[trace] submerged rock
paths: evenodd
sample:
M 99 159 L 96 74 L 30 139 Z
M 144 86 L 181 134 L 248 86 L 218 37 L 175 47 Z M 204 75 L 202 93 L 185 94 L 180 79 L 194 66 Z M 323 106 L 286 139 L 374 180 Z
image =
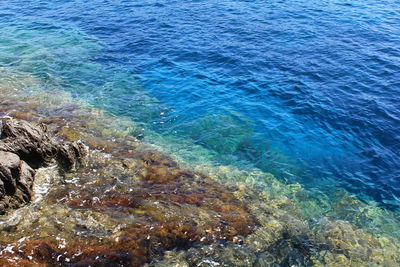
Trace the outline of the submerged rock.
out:
M 56 139 L 48 134 L 45 125 L 35 125 L 22 120 L 2 119 L 0 126 L 0 214 L 4 213 L 7 208 L 16 208 L 30 201 L 32 197 L 32 189 L 35 173 L 34 169 L 48 165 L 56 160 L 60 167 L 65 171 L 71 171 L 78 165 L 80 160 L 84 154 L 84 148 L 82 144 L 77 142 L 64 142 Z
M 174 160 L 155 150 L 147 150 L 136 143 L 127 144 L 96 137 L 85 131 L 79 131 L 80 138 L 92 146 L 87 158 L 87 164 L 70 175 L 66 175 L 65 184 L 52 190 L 46 197 L 47 206 L 56 207 L 51 209 L 45 208 L 37 219 L 40 223 L 29 239 L 17 244 L 13 249 L 0 251 L 0 265 L 19 266 L 41 265 L 46 266 L 139 266 L 162 257 L 165 251 L 176 249 L 187 249 L 193 246 L 216 243 L 223 244 L 232 240 L 236 237 L 251 234 L 258 225 L 257 218 L 249 213 L 247 205 L 236 197 L 231 189 L 202 174 L 181 168 Z M 65 214 L 54 219 L 48 210 Z M 89 222 L 83 214 L 90 214 L 97 222 Z M 66 133 L 65 127 L 60 127 L 60 134 Z M 76 128 L 71 121 L 71 130 Z M 69 216 L 76 214 L 77 219 Z
M 203 175 L 180 168 L 172 159 L 154 151 L 137 151 L 126 154 L 124 159 L 112 158 L 108 161 L 101 161 L 102 167 L 100 175 L 104 191 L 92 186 L 85 188 L 74 197 L 66 197 L 64 202 L 70 209 L 84 212 L 88 210 L 106 216 L 110 215 L 119 217 L 121 222 L 128 218 L 126 225 L 107 236 L 103 236 L 101 240 L 77 237 L 67 246 L 60 246 L 57 241 L 51 238 L 33 240 L 24 242 L 19 250 L 12 253 L 19 259 L 16 263 L 20 266 L 28 265 L 28 262 L 50 266 L 71 264 L 75 266 L 140 266 L 162 256 L 165 251 L 173 249 L 187 249 L 193 246 L 219 242 L 226 243 L 238 236 L 247 235 L 253 232 L 258 223 L 255 217 L 249 213 L 246 204 L 236 198 L 229 188 Z M 111 174 L 121 176 L 132 168 L 126 157 L 136 162 L 133 168 L 137 176 L 134 181 L 127 182 L 133 185 L 129 190 L 122 188 L 116 190 L 112 183 L 107 184 Z M 75 174 L 79 179 L 88 181 L 93 174 L 89 168 L 83 168 Z M 97 165 L 94 156 L 91 160 L 91 168 Z M 80 186 L 85 187 L 84 181 Z M 9 256 L 6 252 L 5 258 Z
M 331 216 L 327 218 L 310 218 L 305 215 L 301 203 L 289 196 L 299 196 L 301 188 L 294 186 L 288 187 L 279 182 L 271 175 L 257 171 L 238 170 L 233 166 L 191 166 L 180 160 L 166 156 L 165 150 L 140 142 L 135 138 L 110 127 L 118 122 L 115 118 L 91 109 L 80 108 L 75 105 L 55 103 L 50 111 L 46 100 L 46 110 L 39 104 L 26 105 L 26 101 L 32 101 L 30 96 L 20 103 L 10 100 L 10 106 L 0 105 L 0 114 L 22 119 L 45 122 L 49 129 L 31 124 L 25 127 L 25 122 L 5 120 L 6 128 L 1 132 L 0 147 L 11 147 L 12 140 L 20 136 L 40 146 L 27 149 L 19 145 L 11 151 L 2 150 L 3 167 L 0 174 L 7 182 L 23 169 L 35 168 L 57 162 L 62 169 L 76 171 L 58 173 L 58 168 L 39 168 L 35 175 L 35 202 L 28 207 L 20 209 L 1 217 L 0 224 L 0 266 L 176 266 L 356 266 L 400 266 L 400 250 L 398 239 L 372 234 L 354 225 Z M 75 155 L 83 153 L 79 139 L 91 148 L 81 169 Z M 17 189 L 22 180 L 29 184 L 29 175 L 25 173 L 22 178 L 14 178 Z M 24 152 L 31 150 L 41 157 L 35 161 Z M 40 143 L 55 144 L 54 150 L 41 147 Z M 11 186 L 4 186 L 0 190 L 4 195 Z M 354 208 L 355 203 L 346 199 L 345 204 Z M 308 200 L 309 206 L 318 205 L 312 200 Z M 50 132 L 57 133 L 56 138 L 50 138 Z M 40 137 L 43 131 L 47 136 Z M 353 215 L 359 217 L 360 212 Z

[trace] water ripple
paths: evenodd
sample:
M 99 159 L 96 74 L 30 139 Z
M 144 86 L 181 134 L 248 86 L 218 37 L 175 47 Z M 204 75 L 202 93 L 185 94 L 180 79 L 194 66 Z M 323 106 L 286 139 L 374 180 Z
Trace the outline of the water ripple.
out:
M 294 165 L 303 169 L 292 176 L 297 181 L 315 186 L 319 180 L 330 179 L 333 185 L 342 186 L 366 199 L 373 198 L 390 207 L 398 207 L 400 167 L 400 102 L 398 97 L 400 90 L 400 7 L 398 1 L 305 1 L 234 1 L 107 1 L 27 1 L 7 0 L 0 3 L 0 21 L 2 37 L 0 41 L 0 65 L 19 69 L 50 80 L 56 77 L 57 83 L 65 89 L 117 114 L 130 117 L 165 135 L 178 135 L 183 138 L 190 138 L 206 147 L 219 150 L 220 146 L 203 143 L 225 130 L 222 118 L 232 116 L 232 122 L 251 129 L 250 138 L 229 153 L 284 178 Z M 198 127 L 211 115 L 220 114 L 214 120 L 215 127 L 194 135 L 192 127 Z M 264 163 L 262 155 L 274 152 L 289 160 L 276 164 Z M 138 111 L 137 103 L 142 103 L 149 111 Z M 241 114 L 246 120 L 236 120 L 233 114 Z M 146 100 L 141 99 L 146 91 Z M 226 153 L 226 148 L 217 153 Z

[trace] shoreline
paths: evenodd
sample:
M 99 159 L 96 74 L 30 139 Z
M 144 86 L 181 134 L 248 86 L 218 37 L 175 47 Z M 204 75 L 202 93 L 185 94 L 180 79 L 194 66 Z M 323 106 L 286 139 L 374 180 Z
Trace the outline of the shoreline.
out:
M 66 265 L 69 261 L 87 259 L 96 262 L 101 255 L 109 255 L 108 259 L 124 260 L 123 265 L 169 266 L 178 262 L 182 266 L 192 266 L 207 261 L 234 266 L 263 266 L 273 262 L 311 264 L 317 266 L 359 266 L 363 264 L 393 266 L 400 264 L 400 250 L 395 235 L 392 240 L 384 236 L 374 235 L 342 219 L 333 219 L 321 214 L 312 221 L 314 202 L 300 186 L 282 184 L 272 176 L 255 170 L 249 171 L 230 166 L 194 165 L 166 155 L 162 149 L 142 142 L 130 135 L 136 128 L 128 119 L 119 120 L 103 111 L 77 103 L 63 91 L 33 91 L 26 93 L 12 86 L 0 86 L 0 91 L 5 97 L 0 108 L 0 115 L 47 124 L 51 133 L 60 135 L 71 141 L 81 141 L 89 147 L 88 165 L 77 171 L 61 176 L 56 167 L 39 170 L 35 179 L 48 184 L 47 191 L 40 196 L 39 200 L 0 218 L 0 230 L 9 233 L 5 239 L 0 241 L 0 252 L 6 264 L 24 265 L 32 258 L 37 263 Z M 338 201 L 337 214 L 342 209 L 344 219 L 351 215 L 345 208 L 353 208 L 356 217 L 362 214 L 366 219 L 377 220 L 386 214 L 378 208 L 369 208 L 356 199 L 346 194 Z M 230 220 L 233 228 L 218 237 L 219 222 Z M 143 248 L 151 248 L 159 252 L 150 257 L 140 258 Z M 214 220 L 210 214 L 244 219 L 236 226 L 234 219 Z M 158 239 L 164 222 L 171 228 L 171 234 L 160 235 L 166 239 Z M 196 225 L 193 236 L 185 236 L 185 225 Z M 258 178 L 263 179 L 263 187 L 269 187 L 270 193 L 257 188 Z M 175 189 L 181 190 L 182 196 L 170 199 Z M 137 245 L 147 241 L 147 236 L 154 241 L 154 245 Z M 143 223 L 150 226 L 147 231 L 138 230 Z M 170 192 L 157 196 L 153 199 L 149 196 L 162 191 Z M 20 217 L 16 224 L 9 223 L 15 216 Z M 142 237 L 140 242 L 132 236 L 132 232 Z M 33 254 L 26 254 L 23 249 L 32 248 Z M 245 230 L 241 225 L 251 225 L 251 231 Z M 181 238 L 178 243 L 171 242 L 177 235 Z M 124 248 L 121 238 L 131 245 Z M 171 244 L 160 248 L 158 243 Z M 111 249 L 116 246 L 120 249 L 117 253 Z M 160 206 L 154 202 L 164 202 L 168 203 Z M 36 184 L 36 195 L 41 185 Z M 209 229 L 204 227 L 209 224 L 215 225 Z M 194 191 L 200 193 L 195 196 L 190 195 Z M 84 253 L 79 254 L 83 248 L 88 248 Z M 143 197 L 142 187 L 147 195 Z M 368 212 L 382 212 L 377 215 Z M 303 202 L 294 201 L 302 198 Z

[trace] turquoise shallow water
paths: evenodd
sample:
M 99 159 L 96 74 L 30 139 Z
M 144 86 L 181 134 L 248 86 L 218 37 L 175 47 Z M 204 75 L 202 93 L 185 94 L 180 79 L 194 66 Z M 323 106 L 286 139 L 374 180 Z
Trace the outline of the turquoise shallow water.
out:
M 116 115 L 129 117 L 141 126 L 131 133 L 150 142 L 155 142 L 154 132 L 172 140 L 184 140 L 187 149 L 196 144 L 210 152 L 206 159 L 216 164 L 235 164 L 239 166 L 254 166 L 274 174 L 283 181 L 298 182 L 318 196 L 321 192 L 329 194 L 343 188 L 365 201 L 374 200 L 386 208 L 395 209 L 399 207 L 399 171 L 400 119 L 398 95 L 400 90 L 400 38 L 399 3 L 395 1 L 243 1 L 97 1 L 5 1 L 0 2 L 0 66 L 29 73 L 45 81 L 45 88 L 60 88 Z

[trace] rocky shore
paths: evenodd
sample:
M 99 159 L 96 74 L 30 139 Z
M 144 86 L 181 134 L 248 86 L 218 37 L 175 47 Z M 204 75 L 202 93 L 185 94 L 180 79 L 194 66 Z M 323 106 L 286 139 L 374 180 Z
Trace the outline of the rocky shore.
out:
M 307 219 L 298 203 L 282 194 L 270 194 L 243 182 L 259 176 L 273 188 L 279 182 L 271 175 L 258 172 L 247 173 L 232 166 L 187 168 L 180 162 L 153 145 L 136 140 L 133 123 L 92 108 L 87 108 L 65 101 L 65 96 L 55 100 L 47 93 L 41 96 L 5 98 L 0 106 L 0 116 L 13 118 L 2 120 L 0 144 L 0 211 L 6 214 L 0 215 L 0 266 L 180 266 L 398 266 L 400 262 L 400 248 L 395 239 L 372 234 L 347 221 L 324 216 L 313 220 Z M 355 198 L 343 198 L 336 209 L 347 207 L 364 209 L 364 213 L 352 213 L 357 217 L 375 223 L 375 217 Z M 306 193 L 297 188 L 296 194 L 306 199 Z M 220 177 L 232 178 L 224 180 Z
M 111 235 L 103 239 L 100 243 L 77 238 L 68 242 L 72 245 L 61 249 L 52 239 L 25 241 L 19 249 L 1 253 L 2 259 L 0 263 L 19 266 L 29 265 L 33 262 L 37 264 L 89 266 L 140 266 L 149 261 L 154 257 L 161 257 L 163 251 L 179 248 L 189 248 L 191 244 L 233 240 L 237 236 L 247 235 L 253 232 L 258 223 L 254 215 L 250 214 L 247 206 L 234 195 L 229 189 L 201 174 L 180 168 L 172 159 L 155 151 L 138 150 L 135 146 L 104 140 L 93 147 L 111 151 L 112 155 L 106 162 L 103 153 L 96 152 L 89 155 L 89 164 L 76 169 L 84 155 L 84 147 L 79 141 L 67 142 L 50 137 L 43 125 L 36 125 L 20 120 L 3 120 L 0 148 L 6 157 L 2 158 L 2 179 L 5 189 L 10 188 L 9 183 L 14 185 L 14 191 L 7 190 L 2 200 L 5 208 L 15 208 L 29 201 L 33 196 L 32 187 L 35 173 L 35 169 L 57 163 L 64 179 L 71 174 L 83 181 L 80 190 L 69 191 L 65 188 L 54 192 L 54 199 L 71 209 L 80 210 L 88 210 L 98 213 L 110 213 L 128 217 L 130 213 L 138 214 L 130 224 L 116 235 Z M 102 184 L 109 179 L 133 179 L 121 185 L 118 190 L 113 187 L 113 182 Z M 62 127 L 60 132 L 70 136 L 74 129 Z M 95 172 L 100 172 L 101 176 L 96 179 L 91 179 Z M 89 182 L 94 182 L 95 186 L 85 187 Z M 85 138 L 84 134 L 75 131 L 75 134 Z M 75 192 L 75 196 L 69 196 L 71 192 Z M 19 198 L 23 192 L 24 198 Z

